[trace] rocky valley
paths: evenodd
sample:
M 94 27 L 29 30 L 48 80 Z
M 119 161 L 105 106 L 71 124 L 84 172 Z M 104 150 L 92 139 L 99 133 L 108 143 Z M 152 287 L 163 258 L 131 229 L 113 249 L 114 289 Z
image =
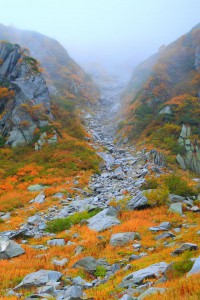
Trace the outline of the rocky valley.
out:
M 200 178 L 198 134 L 199 126 L 199 61 L 200 33 L 199 26 L 140 65 L 136 70 L 127 87 L 115 78 L 93 82 L 56 42 L 31 32 L 16 34 L 16 30 L 2 26 L 0 36 L 9 40 L 0 42 L 0 179 L 0 299 L 39 299 L 72 300 L 86 299 L 157 300 L 197 300 L 200 296 L 199 282 L 200 276 Z M 30 47 L 31 53 L 23 46 Z

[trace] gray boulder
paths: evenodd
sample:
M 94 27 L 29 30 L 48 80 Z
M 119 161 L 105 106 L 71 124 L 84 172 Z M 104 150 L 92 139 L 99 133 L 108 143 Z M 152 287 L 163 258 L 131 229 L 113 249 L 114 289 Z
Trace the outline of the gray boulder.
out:
M 98 260 L 90 256 L 86 257 L 85 257 L 77 261 L 73 266 L 73 268 L 81 268 L 88 272 L 89 273 L 94 275 L 95 272 L 97 267 L 100 266 L 102 266 L 108 269 L 110 265 L 103 259 L 98 259 Z M 114 266 L 113 267 L 114 269 Z
M 65 246 L 66 243 L 64 239 L 52 239 L 47 241 L 47 245 L 54 246 Z
M 123 295 L 120 299 L 121 300 L 135 300 L 138 299 L 134 297 L 134 298 L 130 296 L 127 294 Z
M 159 113 L 160 114 L 172 114 L 171 107 L 169 106 L 167 106 L 163 108 Z
M 88 220 L 88 227 L 91 229 L 99 232 L 107 229 L 115 225 L 119 225 L 120 223 L 120 221 L 116 218 L 117 214 L 117 210 L 115 208 L 111 207 L 105 209 Z
M 43 191 L 41 193 L 37 195 L 35 199 L 34 198 L 33 202 L 36 203 L 40 204 L 44 202 L 46 196 L 45 195 Z
M 15 242 L 4 236 L 0 235 L 0 260 L 5 259 L 9 259 L 20 255 L 25 253 L 24 249 L 18 244 Z
M 172 203 L 183 203 L 186 199 L 187 198 L 178 195 L 172 194 L 170 194 L 169 197 L 169 201 Z
M 98 152 L 98 155 L 104 160 L 106 164 L 106 167 L 109 171 L 110 169 L 114 164 L 115 160 L 113 156 L 110 154 L 108 154 L 104 152 Z
M 164 222 L 162 223 L 158 226 L 150 227 L 149 230 L 152 231 L 165 231 L 170 229 L 171 227 L 171 223 L 169 222 Z
M 92 257 L 85 257 L 76 262 L 73 266 L 73 268 L 82 268 L 93 275 L 96 270 L 96 266 L 97 268 L 98 263 L 96 259 Z
M 200 255 L 195 261 L 195 262 L 192 268 L 188 273 L 188 277 L 189 276 L 193 274 L 200 273 Z
M 81 287 L 79 286 L 72 286 L 68 288 L 64 293 L 64 299 L 69 300 L 74 300 L 81 299 L 82 295 L 83 297 L 83 292 Z
M 171 254 L 173 256 L 181 254 L 186 251 L 188 251 L 197 250 L 198 248 L 199 247 L 195 244 L 189 243 L 185 243 L 183 244 L 178 248 L 174 250 Z
M 155 236 L 155 240 L 159 240 L 172 237 L 176 237 L 175 236 L 172 232 L 166 232 L 164 233 L 163 233 L 159 235 L 156 237 Z
M 21 288 L 25 288 L 27 289 L 36 286 L 36 287 L 46 285 L 49 281 L 53 282 L 57 282 L 62 276 L 62 273 L 56 271 L 50 270 L 43 270 L 43 269 L 36 272 L 31 273 L 24 277 L 24 278 L 19 285 L 18 285 L 13 289 L 16 290 Z
M 27 189 L 27 190 L 32 191 L 39 191 L 44 189 L 44 186 L 39 184 L 34 184 L 36 185 L 30 185 Z
M 183 212 L 183 204 L 180 202 L 176 202 L 178 203 L 172 203 L 169 208 L 169 211 L 180 214 L 181 216 Z
M 138 194 L 138 195 L 134 197 L 129 201 L 128 206 L 127 204 L 128 209 L 134 210 L 135 209 L 141 208 L 147 205 L 148 199 L 141 193 Z
M 166 289 L 162 288 L 160 288 L 150 287 L 148 290 L 143 293 L 138 298 L 138 300 L 142 300 L 146 298 L 145 297 L 155 294 L 162 294 L 164 293 Z
M 123 287 L 129 287 L 129 284 L 142 284 L 145 279 L 152 278 L 157 278 L 162 274 L 164 273 L 168 265 L 168 264 L 164 262 L 160 262 L 149 266 L 149 267 L 142 269 L 141 269 L 130 274 L 123 279 L 122 284 Z
M 133 240 L 138 239 L 140 239 L 140 235 L 136 232 L 122 232 L 124 233 L 120 233 L 114 234 L 111 236 L 110 243 L 113 246 L 122 246 L 128 243 Z

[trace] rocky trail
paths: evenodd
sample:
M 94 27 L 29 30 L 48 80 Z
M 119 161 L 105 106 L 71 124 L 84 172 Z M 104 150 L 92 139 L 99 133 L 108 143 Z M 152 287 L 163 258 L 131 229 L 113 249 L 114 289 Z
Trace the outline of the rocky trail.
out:
M 45 250 L 52 246 L 64 246 L 75 245 L 74 241 L 66 242 L 64 238 L 57 238 L 56 234 L 45 232 L 46 225 L 48 221 L 70 216 L 77 212 L 91 211 L 99 207 L 101 211 L 87 220 L 82 220 L 89 228 L 97 232 L 101 232 L 121 223 L 118 217 L 119 206 L 126 204 L 129 210 L 146 208 L 148 199 L 142 194 L 140 188 L 149 169 L 162 173 L 162 158 L 154 154 L 158 164 L 148 161 L 149 154 L 142 151 L 138 151 L 132 146 L 128 146 L 126 138 L 120 146 L 115 140 L 117 129 L 117 122 L 116 115 L 120 108 L 119 101 L 119 93 L 122 88 L 115 84 L 111 86 L 105 86 L 101 87 L 102 95 L 95 107 L 94 111 L 85 115 L 85 125 L 92 138 L 89 141 L 102 159 L 101 172 L 92 176 L 88 190 L 77 189 L 77 196 L 73 198 L 66 197 L 62 191 L 53 196 L 61 203 L 61 209 L 57 205 L 48 208 L 46 212 L 39 213 L 28 218 L 27 222 L 18 229 L 1 233 L 0 243 L 1 251 L 1 258 L 11 258 L 24 253 L 23 247 L 13 241 L 13 238 L 23 237 L 24 244 L 28 238 L 50 237 L 46 245 L 35 244 L 31 246 L 36 249 Z M 63 285 L 61 272 L 52 270 L 41 270 L 27 275 L 14 289 L 9 291 L 7 295 L 21 296 L 20 288 L 36 288 L 36 294 L 30 296 L 25 299 L 46 299 L 53 296 L 55 300 L 94 299 L 86 297 L 84 291 L 102 284 L 108 281 L 121 267 L 129 271 L 130 265 L 126 262 L 110 264 L 103 258 L 96 259 L 90 256 L 86 256 L 75 263 L 72 268 L 82 268 L 93 276 L 98 266 L 103 267 L 106 271 L 103 278 L 99 277 L 89 282 L 79 276 L 74 278 L 68 278 L 68 284 Z M 164 289 L 152 287 L 152 283 L 144 280 L 150 278 L 159 279 L 169 266 L 166 262 L 159 262 L 125 276 L 119 287 L 128 289 L 117 299 L 125 300 L 142 299 L 148 293 L 164 292 Z M 133 240 L 142 238 L 137 231 L 113 233 L 109 241 L 112 246 L 122 246 Z M 164 236 L 160 235 L 159 239 L 176 236 L 170 231 L 171 223 L 167 221 L 148 229 L 155 232 L 165 231 Z M 187 250 L 198 250 L 197 244 L 185 243 L 174 254 L 181 253 Z M 42 190 L 37 197 L 30 204 L 45 202 L 45 195 Z M 65 265 L 69 259 L 64 258 L 53 262 L 57 267 Z M 174 202 L 185 202 L 192 207 L 192 200 L 181 198 L 174 198 Z M 141 252 L 137 255 L 133 254 L 131 260 L 135 260 L 147 255 L 147 252 Z M 85 249 L 79 245 L 75 249 L 75 255 L 79 254 Z M 138 252 L 140 248 L 140 242 L 133 245 Z M 134 294 L 133 288 L 141 296 L 137 297 L 129 296 Z

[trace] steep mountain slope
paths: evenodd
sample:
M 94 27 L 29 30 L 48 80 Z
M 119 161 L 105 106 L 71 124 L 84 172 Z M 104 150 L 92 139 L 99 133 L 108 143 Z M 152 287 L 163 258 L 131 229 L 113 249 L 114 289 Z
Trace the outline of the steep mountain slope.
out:
M 77 98 L 81 101 L 85 100 L 88 102 L 94 102 L 98 93 L 97 89 L 93 83 L 91 79 L 81 68 L 68 54 L 66 50 L 55 40 L 51 38 L 34 31 L 22 30 L 0 24 L 0 40 L 7 40 L 13 43 L 18 43 L 23 47 L 30 48 L 31 56 L 35 57 L 41 64 L 44 69 L 44 74 L 50 86 L 50 91 L 55 93 L 55 87 L 58 93 L 66 96 L 69 98 L 73 99 Z
M 5 42 L 1 42 L 0 45 L 0 122 L 0 131 L 3 136 L 8 136 L 6 144 L 14 146 L 29 142 L 33 139 L 33 135 L 35 130 L 48 124 L 50 119 L 52 119 L 50 104 L 49 93 L 46 83 L 40 71 L 38 62 L 32 57 L 28 56 L 27 51 L 22 49 L 18 45 Z
M 141 138 L 146 143 L 152 144 L 158 148 L 168 150 L 174 154 L 185 152 L 184 146 L 177 143 L 182 125 L 190 126 L 192 134 L 191 138 L 198 138 L 200 133 L 199 129 L 200 123 L 199 119 L 200 111 L 199 102 L 200 80 L 200 25 L 197 25 L 195 28 L 168 46 L 163 48 L 155 55 L 140 65 L 134 72 L 125 96 L 128 100 L 128 107 L 126 131 L 131 138 L 136 139 Z M 199 171 L 199 167 L 192 167 L 195 171 Z M 191 166 L 194 162 L 187 162 Z M 195 153 L 190 153 L 190 156 Z M 186 138 L 184 133 L 184 139 Z

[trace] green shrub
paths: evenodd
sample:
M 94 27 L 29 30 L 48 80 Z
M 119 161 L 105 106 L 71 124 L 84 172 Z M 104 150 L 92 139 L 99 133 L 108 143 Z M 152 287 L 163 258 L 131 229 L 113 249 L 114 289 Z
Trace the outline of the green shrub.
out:
M 88 212 L 89 211 L 79 212 L 78 212 L 66 218 L 62 218 L 53 220 L 48 222 L 47 225 L 46 230 L 47 232 L 56 233 L 69 229 L 72 225 L 78 224 L 83 220 L 85 219 L 86 220 L 97 214 L 99 211 L 100 213 L 100 209 L 97 208 Z
M 0 148 L 3 148 L 5 144 L 6 141 L 4 137 L 0 137 Z
M 105 277 L 106 273 L 106 270 L 104 266 L 98 266 L 97 265 L 96 270 L 94 274 L 96 277 Z
M 141 189 L 144 190 L 152 189 L 156 189 L 159 185 L 157 178 L 153 177 L 150 177 L 146 179 L 146 180 L 142 185 Z
M 148 191 L 148 190 L 144 192 L 145 197 L 147 197 L 148 201 L 147 205 L 148 204 L 152 206 L 158 206 L 165 205 L 167 201 L 169 193 L 169 191 L 166 186 L 162 186 L 156 189 L 153 189 Z
M 185 274 L 190 271 L 194 263 L 190 259 L 186 259 L 186 260 L 179 261 L 174 263 L 173 267 L 174 269 L 174 273 L 175 277 L 179 277 L 184 275 Z
M 188 196 L 195 195 L 196 193 L 196 192 L 193 188 L 188 185 L 187 181 L 183 179 L 179 176 L 174 174 L 172 174 L 164 178 L 164 182 L 167 187 L 168 188 L 170 193 L 176 194 L 182 196 Z

